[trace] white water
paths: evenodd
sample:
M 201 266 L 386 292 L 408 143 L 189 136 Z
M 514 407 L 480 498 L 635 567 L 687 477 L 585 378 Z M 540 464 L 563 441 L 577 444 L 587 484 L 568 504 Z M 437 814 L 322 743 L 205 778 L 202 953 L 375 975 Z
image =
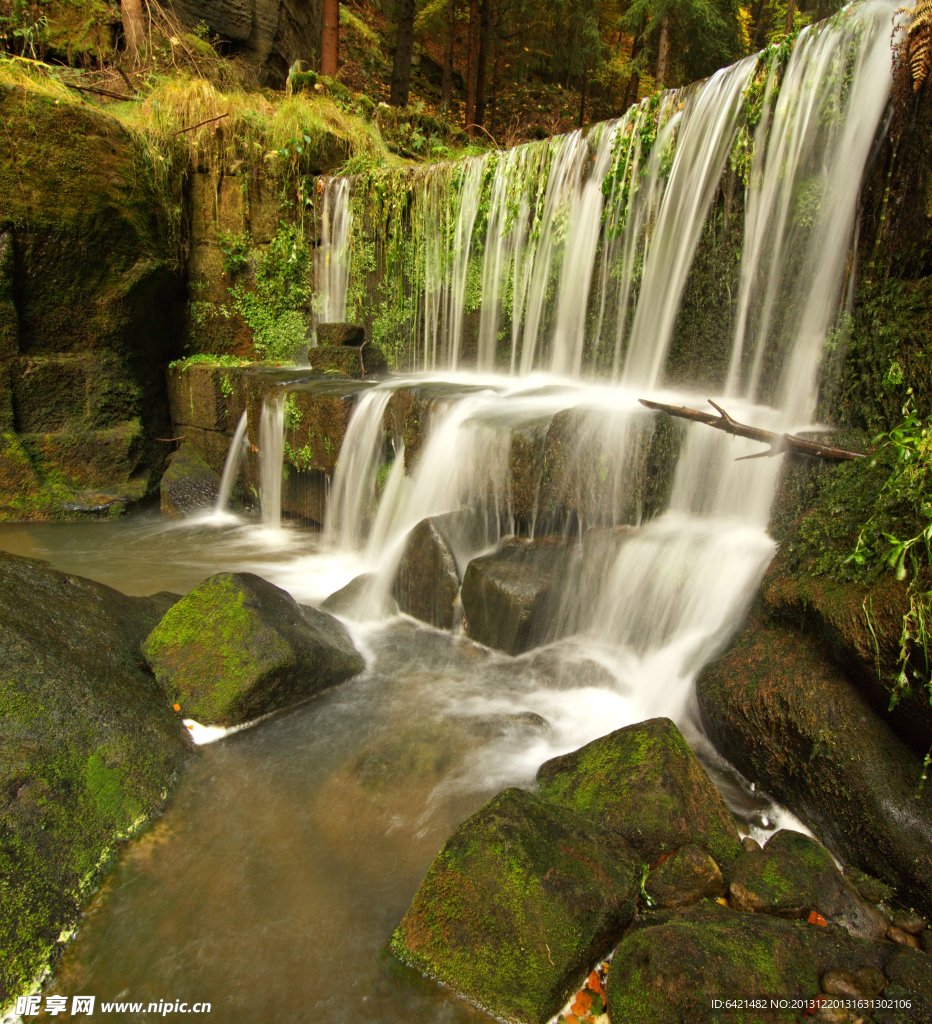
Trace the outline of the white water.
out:
M 347 251 L 352 222 L 351 209 L 349 202 L 350 182 L 345 178 L 334 178 L 329 180 L 325 189 L 321 225 L 321 238 L 315 259 L 315 270 L 316 310 L 318 322 L 337 322 L 345 320 L 347 291 L 349 281 Z
M 224 513 L 238 475 L 247 443 L 246 438 L 248 426 L 248 414 L 244 411 L 239 420 L 225 461 L 218 495 L 215 505 L 214 513 Z

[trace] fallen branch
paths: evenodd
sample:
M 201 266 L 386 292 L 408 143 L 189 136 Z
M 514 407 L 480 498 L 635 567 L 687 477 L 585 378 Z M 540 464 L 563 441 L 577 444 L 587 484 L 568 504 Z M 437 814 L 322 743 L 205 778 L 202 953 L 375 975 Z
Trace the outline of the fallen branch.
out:
M 183 134 L 209 123 L 218 121 L 230 115 L 228 111 L 226 113 L 210 118 L 198 123 L 179 130 L 173 133 L 174 135 Z
M 788 451 L 813 457 L 837 460 L 851 460 L 864 457 L 864 453 L 851 451 L 803 439 L 786 433 L 782 434 L 738 423 L 723 409 L 710 399 L 709 404 L 718 411 L 719 416 L 683 407 L 677 407 L 642 399 L 640 403 L 646 407 L 710 426 L 732 434 L 770 445 L 770 449 L 736 460 L 776 456 Z
M 64 84 L 68 87 L 77 91 L 97 94 L 120 100 L 126 100 L 132 97 L 118 93 L 103 88 L 87 86 L 81 86 L 74 84 L 65 82 Z

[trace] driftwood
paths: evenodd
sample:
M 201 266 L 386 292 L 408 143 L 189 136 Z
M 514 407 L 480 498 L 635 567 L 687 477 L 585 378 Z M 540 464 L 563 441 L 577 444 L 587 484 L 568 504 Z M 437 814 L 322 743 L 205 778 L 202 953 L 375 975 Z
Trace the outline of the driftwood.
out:
M 710 399 L 709 403 L 720 415 L 640 399 L 640 403 L 648 408 L 665 412 L 671 415 L 702 423 L 729 433 L 770 445 L 770 449 L 736 460 L 776 456 L 788 451 L 812 457 L 836 460 L 851 460 L 864 457 L 865 453 L 857 452 L 822 444 L 784 433 L 779 433 L 738 423 L 723 409 Z

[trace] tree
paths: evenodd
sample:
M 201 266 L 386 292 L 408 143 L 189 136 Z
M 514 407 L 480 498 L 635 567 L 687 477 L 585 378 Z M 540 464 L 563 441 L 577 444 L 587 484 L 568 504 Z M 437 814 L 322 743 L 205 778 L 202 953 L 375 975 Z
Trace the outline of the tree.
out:
M 339 0 L 323 0 L 321 50 L 321 74 L 330 77 L 336 77 L 338 69 L 339 49 Z
M 397 9 L 398 17 L 398 24 L 391 82 L 390 102 L 393 106 L 404 107 L 408 104 L 410 82 L 413 41 L 413 31 L 415 12 L 415 0 L 399 0 Z
M 144 46 L 145 32 L 145 25 L 141 0 L 121 0 L 120 4 L 121 18 L 127 53 L 134 62 L 138 61 L 139 55 Z
M 476 110 L 476 96 L 478 61 L 479 15 L 479 0 L 470 0 L 470 8 L 467 55 L 467 73 L 465 111 L 465 123 L 467 134 L 473 136 Z
M 453 56 L 456 14 L 455 0 L 447 0 L 446 11 L 444 60 L 440 107 L 445 110 L 449 108 L 452 96 L 453 74 Z

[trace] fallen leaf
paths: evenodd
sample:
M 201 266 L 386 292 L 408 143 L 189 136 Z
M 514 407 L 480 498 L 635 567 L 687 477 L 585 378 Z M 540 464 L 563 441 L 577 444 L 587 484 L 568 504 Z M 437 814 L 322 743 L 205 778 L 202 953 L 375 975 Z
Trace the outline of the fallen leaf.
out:
M 827 927 L 827 923 L 824 917 L 814 910 L 810 912 L 810 913 L 807 919 L 808 923 L 823 927 Z

